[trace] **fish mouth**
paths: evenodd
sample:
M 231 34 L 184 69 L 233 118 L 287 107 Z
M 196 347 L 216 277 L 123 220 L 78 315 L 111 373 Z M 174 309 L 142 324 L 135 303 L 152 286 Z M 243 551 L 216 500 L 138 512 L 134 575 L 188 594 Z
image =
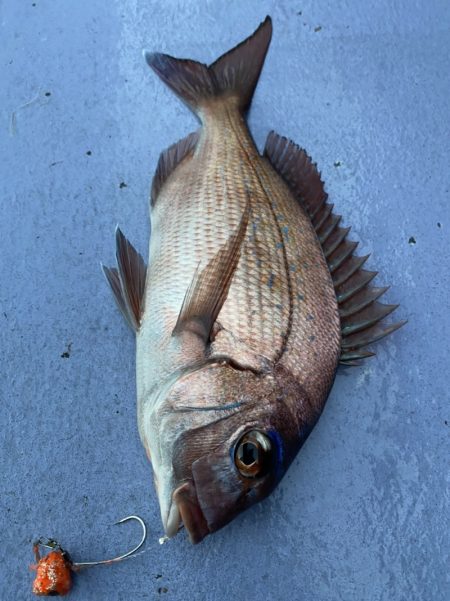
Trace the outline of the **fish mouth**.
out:
M 194 544 L 201 542 L 210 532 L 208 525 L 198 500 L 195 487 L 193 481 L 187 481 L 182 484 L 173 492 L 172 499 L 172 505 L 169 514 L 166 527 L 166 533 L 168 537 L 175 536 L 182 522 L 188 533 L 191 542 Z
M 181 519 L 180 512 L 178 508 L 177 504 L 172 502 L 167 519 L 165 526 L 165 530 L 167 538 L 173 538 L 178 532 L 180 528 L 181 524 Z

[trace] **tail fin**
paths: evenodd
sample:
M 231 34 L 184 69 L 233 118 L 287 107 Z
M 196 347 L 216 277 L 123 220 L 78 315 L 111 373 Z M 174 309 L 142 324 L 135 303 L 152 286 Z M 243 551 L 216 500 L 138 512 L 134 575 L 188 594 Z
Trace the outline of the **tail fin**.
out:
M 241 110 L 248 110 L 261 71 L 270 42 L 272 33 L 272 24 L 269 15 L 253 34 L 242 42 L 219 58 L 209 66 L 192 60 L 178 59 L 164 54 L 144 52 L 148 64 L 169 87 L 196 113 L 213 98 L 223 95 L 238 98 L 238 105 Z

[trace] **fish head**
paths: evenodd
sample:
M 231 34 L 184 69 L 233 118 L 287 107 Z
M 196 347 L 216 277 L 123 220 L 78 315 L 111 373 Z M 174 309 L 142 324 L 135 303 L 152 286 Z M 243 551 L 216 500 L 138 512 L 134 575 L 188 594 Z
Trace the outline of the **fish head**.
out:
M 206 365 L 179 377 L 148 421 L 148 436 L 163 524 L 168 537 L 174 536 L 183 524 L 193 543 L 199 542 L 207 535 L 223 527 L 242 511 L 268 496 L 279 482 L 312 427 L 310 406 L 303 390 L 284 370 L 278 369 L 261 374 L 248 370 L 240 370 L 224 362 Z

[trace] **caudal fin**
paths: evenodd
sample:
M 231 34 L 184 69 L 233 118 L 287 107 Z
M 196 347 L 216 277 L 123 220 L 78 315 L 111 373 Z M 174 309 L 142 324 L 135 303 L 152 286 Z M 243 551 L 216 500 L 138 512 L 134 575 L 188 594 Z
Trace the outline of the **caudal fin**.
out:
M 148 64 L 169 87 L 196 113 L 213 98 L 226 95 L 238 99 L 238 105 L 241 110 L 247 110 L 250 105 L 271 39 L 272 31 L 271 19 L 268 15 L 265 20 L 252 35 L 219 58 L 209 66 L 196 61 L 185 59 L 178 59 L 165 54 L 144 52 Z

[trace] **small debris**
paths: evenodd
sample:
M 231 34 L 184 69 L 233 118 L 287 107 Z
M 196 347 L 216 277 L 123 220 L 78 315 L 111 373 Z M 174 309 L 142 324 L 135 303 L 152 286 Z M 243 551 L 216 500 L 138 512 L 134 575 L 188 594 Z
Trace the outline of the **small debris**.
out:
M 334 163 L 334 167 L 339 167 L 341 166 L 341 162 L 339 161 L 335 161 Z
M 93 155 L 92 154 L 92 152 L 93 151 L 90 150 L 86 151 L 86 155 L 89 156 Z
M 318 26 L 314 28 L 314 32 L 318 32 L 322 30 L 322 26 L 318 25 L 320 26 Z
M 442 226 L 440 222 L 437 222 L 437 227 L 439 228 L 443 227 Z
M 412 236 L 411 236 L 408 241 L 409 244 L 412 245 L 416 244 L 416 239 Z
M 23 104 L 19 106 L 12 112 L 10 117 L 9 132 L 11 136 L 14 136 L 16 132 L 17 114 L 18 111 L 28 107 L 32 105 L 39 100 L 40 96 L 40 91 L 38 91 L 35 96 L 28 101 Z
M 65 358 L 65 359 L 70 357 L 70 356 L 72 345 L 71 341 L 67 346 L 67 350 L 65 351 L 61 354 L 61 358 Z
M 155 579 L 159 579 L 162 578 L 162 574 L 157 574 L 155 577 Z
M 45 96 L 48 97 L 52 96 L 51 95 L 51 92 L 47 91 L 46 93 L 45 91 Z
M 127 187 L 127 184 L 126 183 L 122 181 L 119 185 L 119 188 L 122 189 Z
M 159 594 L 163 593 L 167 593 L 168 592 L 168 588 L 164 587 L 160 587 L 159 586 L 158 591 Z
M 59 160 L 59 161 L 52 162 L 49 166 L 49 167 L 53 167 L 64 162 L 63 160 Z

